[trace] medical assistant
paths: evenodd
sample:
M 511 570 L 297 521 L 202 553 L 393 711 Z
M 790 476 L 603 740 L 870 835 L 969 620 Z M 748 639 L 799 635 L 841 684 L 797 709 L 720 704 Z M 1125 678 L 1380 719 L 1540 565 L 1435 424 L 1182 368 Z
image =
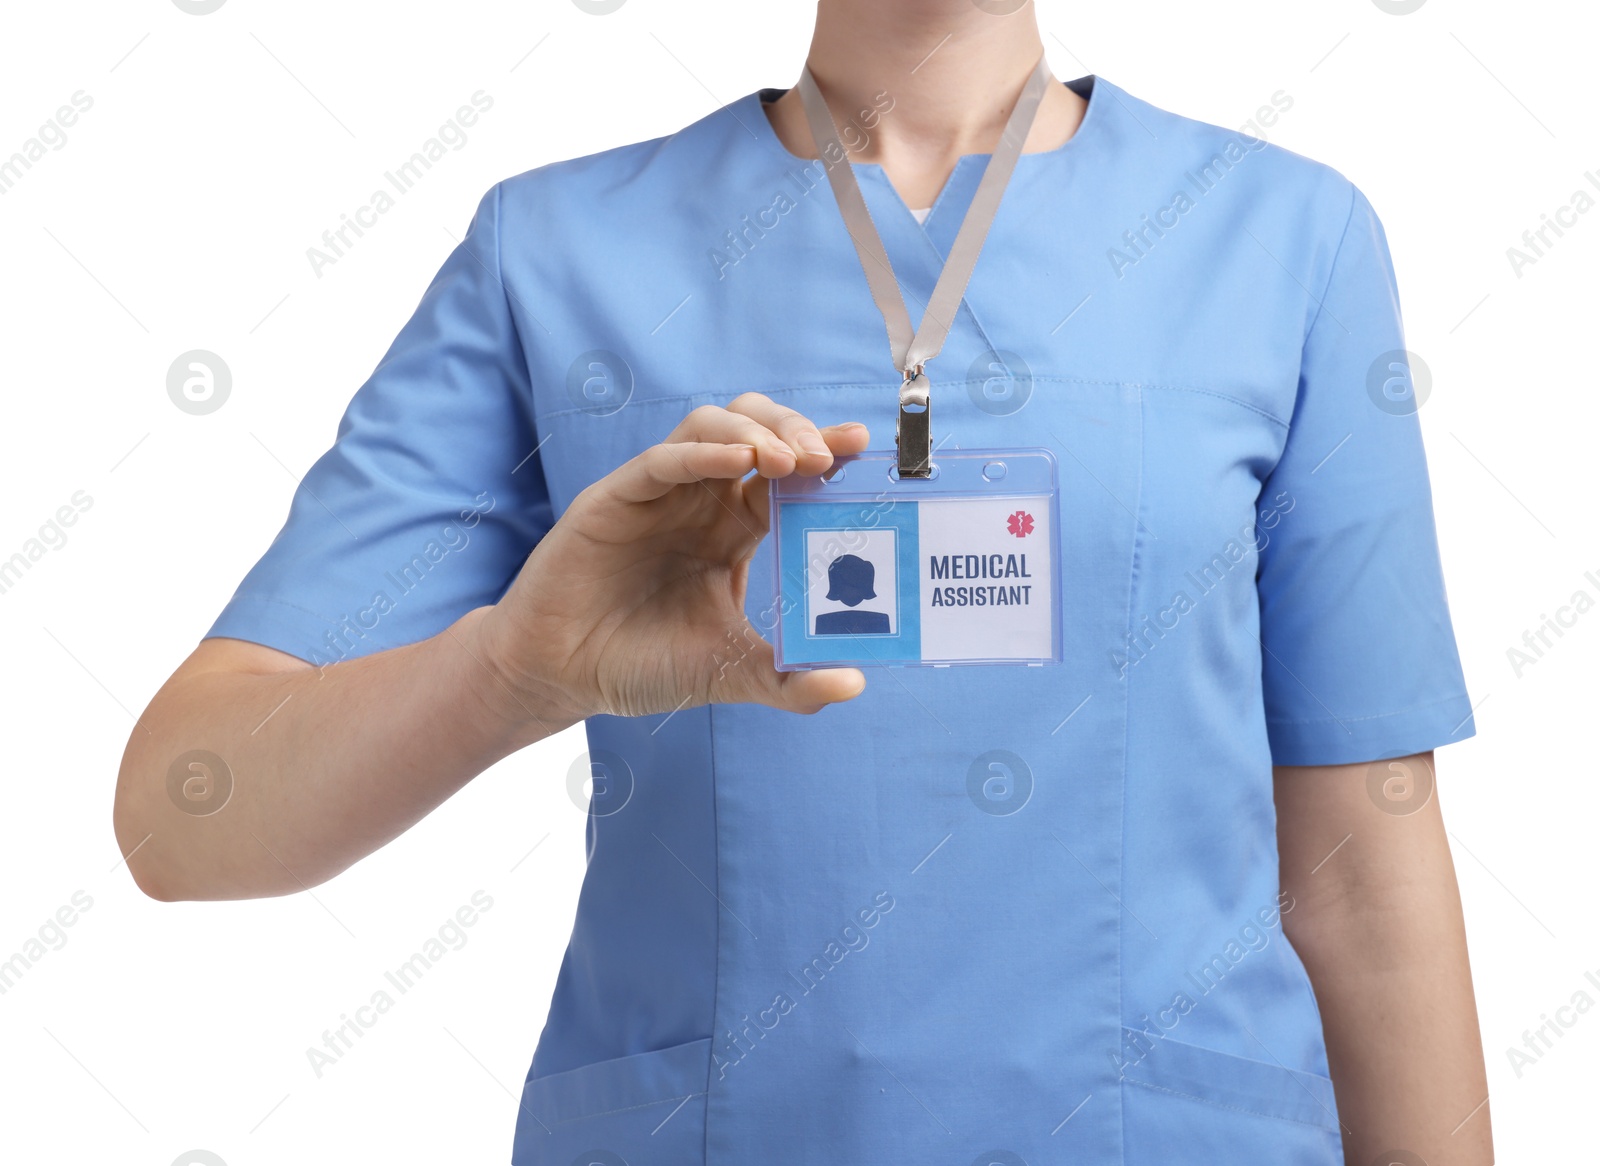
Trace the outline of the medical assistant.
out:
M 871 671 L 862 697 L 809 718 L 744 704 L 586 723 L 597 788 L 587 825 L 590 855 L 575 925 L 517 1115 L 515 1163 L 731 1166 L 862 1163 L 1339 1164 L 1343 1158 L 1319 1015 L 1306 973 L 1282 931 L 1271 766 L 1365 762 L 1425 751 L 1474 733 L 1446 602 L 1418 420 L 1405 395 L 1402 324 L 1386 240 L 1369 201 L 1335 170 L 1258 140 L 1159 110 L 1100 77 L 1068 82 L 1089 106 L 1070 142 L 1020 158 L 943 351 L 929 366 L 935 447 L 1047 447 L 1060 466 L 1061 665 Z M 535 169 L 496 184 L 295 495 L 287 523 L 209 630 L 326 664 L 422 639 L 502 594 L 532 548 L 580 490 L 665 436 L 691 408 L 757 390 L 825 425 L 859 419 L 890 449 L 899 375 L 821 163 L 791 155 L 770 127 L 757 90 L 669 136 Z M 875 163 L 852 164 L 916 322 L 988 157 L 964 155 L 920 225 Z M 764 543 L 751 568 L 747 614 L 770 627 L 773 569 Z

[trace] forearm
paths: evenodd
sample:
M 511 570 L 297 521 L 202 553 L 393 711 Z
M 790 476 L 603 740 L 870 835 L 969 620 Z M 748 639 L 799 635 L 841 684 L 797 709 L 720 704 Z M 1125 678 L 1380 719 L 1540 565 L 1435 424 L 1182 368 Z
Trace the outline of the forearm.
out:
M 1321 1010 L 1340 1117 L 1346 1131 L 1346 1162 L 1367 1166 L 1385 1149 L 1409 1149 L 1431 1165 L 1491 1163 L 1486 1110 L 1487 1084 L 1453 875 L 1436 879 L 1451 891 L 1422 892 L 1406 902 L 1353 902 L 1313 920 L 1301 901 L 1285 919 L 1289 937 L 1304 961 Z
M 397 836 L 495 761 L 582 718 L 556 693 L 511 692 L 494 667 L 481 623 L 489 608 L 479 608 L 428 640 L 323 668 L 244 672 L 227 667 L 225 651 L 197 655 L 164 686 L 131 734 L 119 776 L 113 824 L 134 878 L 146 892 L 160 899 L 223 899 L 289 894 L 324 881 Z M 180 757 L 198 749 L 217 755 L 227 768 L 215 774 L 193 769 L 191 798 L 170 788 L 169 772 Z
M 1302 770 L 1296 795 L 1302 818 L 1322 825 L 1281 841 L 1283 886 L 1294 897 L 1295 909 L 1284 915 L 1286 933 L 1306 967 L 1322 1014 L 1330 1068 L 1344 1134 L 1346 1163 L 1368 1166 L 1384 1151 L 1407 1150 L 1433 1166 L 1485 1166 L 1493 1161 L 1486 1078 L 1458 887 L 1436 801 L 1414 814 L 1396 817 L 1365 801 L 1365 766 Z M 1349 785 L 1362 789 L 1352 811 Z

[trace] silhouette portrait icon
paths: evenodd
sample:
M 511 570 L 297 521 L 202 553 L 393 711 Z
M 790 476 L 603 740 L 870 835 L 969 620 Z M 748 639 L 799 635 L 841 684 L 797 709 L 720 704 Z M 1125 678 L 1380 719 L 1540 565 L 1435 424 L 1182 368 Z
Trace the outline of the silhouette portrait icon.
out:
M 829 590 L 826 596 L 828 600 L 840 602 L 853 609 L 866 600 L 876 598 L 874 587 L 875 570 L 871 562 L 852 554 L 843 554 L 834 559 L 828 567 Z M 887 612 L 846 610 L 821 613 L 815 619 L 815 635 L 844 635 L 889 634 L 890 622 Z

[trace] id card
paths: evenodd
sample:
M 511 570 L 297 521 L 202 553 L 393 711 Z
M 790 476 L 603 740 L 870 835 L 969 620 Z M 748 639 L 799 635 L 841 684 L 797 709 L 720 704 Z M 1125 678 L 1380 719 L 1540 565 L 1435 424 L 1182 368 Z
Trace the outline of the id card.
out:
M 1061 659 L 1058 571 L 1058 494 L 1055 459 L 1047 450 L 957 450 L 938 454 L 929 479 L 899 479 L 894 452 L 869 452 L 839 459 L 827 477 L 791 477 L 774 480 L 770 488 L 772 541 L 776 556 L 774 608 L 776 667 L 783 672 L 823 667 L 1054 663 Z

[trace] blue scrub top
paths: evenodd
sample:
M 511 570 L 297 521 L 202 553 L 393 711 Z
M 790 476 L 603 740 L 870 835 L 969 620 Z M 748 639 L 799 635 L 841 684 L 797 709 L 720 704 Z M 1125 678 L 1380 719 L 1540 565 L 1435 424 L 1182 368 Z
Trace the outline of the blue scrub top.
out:
M 517 1116 L 516 1164 L 1087 1163 L 1343 1162 L 1317 1002 L 1282 927 L 1271 766 L 1364 762 L 1427 750 L 1474 732 L 1443 588 L 1419 423 L 1407 394 L 1397 290 L 1382 227 L 1367 199 L 1335 170 L 1255 139 L 1160 110 L 1099 77 L 1068 83 L 1090 102 L 1079 132 L 1061 148 L 1022 155 L 943 353 L 930 365 L 936 445 L 1048 447 L 1060 463 L 1062 665 L 873 671 L 861 698 L 810 718 L 743 704 L 587 722 L 592 760 L 605 768 L 588 821 L 590 856 L 574 929 Z M 667 434 L 690 409 L 758 390 L 824 424 L 860 420 L 891 447 L 897 384 L 885 332 L 819 162 L 790 154 L 769 126 L 760 89 L 669 136 L 534 169 L 496 184 L 294 497 L 287 523 L 209 630 L 327 664 L 419 640 L 501 596 L 531 548 L 582 489 Z M 917 320 L 987 159 L 964 155 L 920 226 L 875 163 L 854 167 Z M 747 612 L 757 622 L 772 599 L 766 546 L 752 565 Z

